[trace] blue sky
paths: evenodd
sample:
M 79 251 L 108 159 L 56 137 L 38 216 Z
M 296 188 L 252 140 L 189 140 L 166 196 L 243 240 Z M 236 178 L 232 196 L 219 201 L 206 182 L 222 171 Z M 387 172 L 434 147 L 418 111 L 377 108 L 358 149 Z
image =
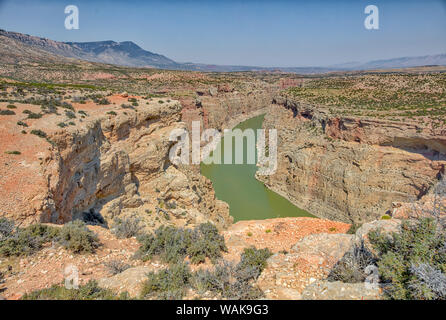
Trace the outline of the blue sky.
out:
M 387 0 L 383 1 L 368 0 L 312 1 L 240 1 L 232 0 L 210 1 L 199 0 L 167 1 L 101 1 L 68 0 L 64 1 L 48 0 L 0 0 L 0 28 L 49 38 L 61 41 L 89 41 L 110 40 L 121 41 L 132 40 L 146 50 L 162 54 L 179 62 L 194 62 L 222 64 L 268 66 L 323 66 L 347 62 L 432 54 L 446 53 L 446 0 L 402 1 Z M 70 4 L 78 5 L 80 13 L 80 30 L 66 30 L 64 26 L 64 7 Z M 364 26 L 364 8 L 370 4 L 378 5 L 380 20 L 380 30 L 367 30 Z

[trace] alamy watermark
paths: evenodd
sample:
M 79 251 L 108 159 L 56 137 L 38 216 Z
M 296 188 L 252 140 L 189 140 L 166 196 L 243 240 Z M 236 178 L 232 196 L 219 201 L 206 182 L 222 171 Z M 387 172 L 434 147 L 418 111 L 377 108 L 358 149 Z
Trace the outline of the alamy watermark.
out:
M 191 136 L 186 129 L 174 129 L 170 134 L 169 141 L 176 141 L 175 145 L 170 149 L 169 156 L 170 161 L 176 165 L 182 164 L 184 165 L 205 163 L 203 164 L 222 164 L 223 157 L 223 164 L 256 164 L 260 167 L 257 172 L 260 175 L 271 175 L 277 170 L 277 129 L 272 129 L 268 130 L 268 138 L 269 142 L 266 146 L 266 129 L 246 129 L 242 131 L 241 129 L 225 129 L 223 135 L 224 140 L 222 144 L 222 135 L 218 130 L 210 128 L 205 130 L 201 133 L 200 121 L 193 121 Z M 246 154 L 246 162 L 243 161 Z M 256 149 L 257 151 L 257 162 L 256 159 Z
M 66 289 L 79 289 L 79 272 L 78 268 L 74 265 L 70 264 L 64 270 L 64 284 Z
M 377 6 L 375 5 L 369 5 L 365 7 L 364 12 L 364 13 L 368 15 L 364 21 L 364 25 L 366 29 L 371 30 L 378 30 L 379 28 L 379 10 Z
M 79 28 L 79 10 L 77 6 L 75 5 L 67 5 L 65 8 L 64 13 L 68 15 L 65 18 L 64 24 L 66 29 L 69 30 L 74 30 L 72 29 L 78 30 Z

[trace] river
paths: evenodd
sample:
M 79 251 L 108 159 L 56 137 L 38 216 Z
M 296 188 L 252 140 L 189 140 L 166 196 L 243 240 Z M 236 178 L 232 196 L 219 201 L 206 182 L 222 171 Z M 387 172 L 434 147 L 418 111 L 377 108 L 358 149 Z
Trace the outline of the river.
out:
M 295 206 L 285 198 L 265 187 L 263 183 L 255 179 L 255 174 L 258 168 L 255 164 L 246 164 L 246 155 L 247 151 L 245 142 L 244 147 L 244 164 L 213 164 L 207 165 L 201 162 L 201 173 L 212 181 L 217 198 L 226 202 L 229 204 L 230 214 L 234 217 L 234 221 L 247 220 L 253 220 L 284 217 L 314 217 L 313 215 Z M 249 119 L 234 127 L 243 130 L 250 128 L 255 130 L 261 128 L 264 117 L 264 115 L 260 115 Z M 223 137 L 220 144 L 224 141 Z

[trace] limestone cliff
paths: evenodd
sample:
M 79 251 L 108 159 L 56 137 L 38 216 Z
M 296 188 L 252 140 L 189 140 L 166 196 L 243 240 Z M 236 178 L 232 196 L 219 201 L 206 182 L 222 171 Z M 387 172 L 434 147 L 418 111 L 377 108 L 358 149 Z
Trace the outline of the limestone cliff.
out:
M 31 174 L 41 176 L 48 184 L 28 196 L 34 200 L 25 204 L 25 216 L 6 211 L 7 216 L 26 223 L 39 221 L 57 223 L 64 223 L 76 218 L 90 218 L 101 215 L 109 223 L 116 217 L 131 214 L 140 214 L 148 228 L 154 228 L 161 224 L 172 223 L 183 225 L 211 221 L 215 222 L 219 227 L 224 227 L 232 222 L 227 205 L 216 199 L 211 182 L 192 169 L 176 167 L 170 163 L 168 156 L 171 145 L 169 135 L 174 128 L 184 128 L 185 124 L 181 121 L 181 106 L 179 102 L 170 100 L 163 103 L 151 102 L 134 110 L 114 112 L 109 112 L 110 107 L 97 108 L 85 119 L 77 125 L 59 129 L 49 125 L 51 118 L 37 120 L 32 127 L 44 127 L 48 135 L 47 139 L 52 145 L 46 144 L 47 153 L 41 159 L 40 170 L 34 170 Z M 27 136 L 21 135 L 21 139 Z
M 268 187 L 287 197 L 298 206 L 321 217 L 348 222 L 362 222 L 374 220 L 391 210 L 393 202 L 412 202 L 421 198 L 434 186 L 445 169 L 446 159 L 446 130 L 442 128 L 424 128 L 410 122 L 402 123 L 370 118 L 333 115 L 326 107 L 306 104 L 281 96 L 277 96 L 265 119 L 264 128 L 278 128 L 278 169 L 274 175 L 257 177 Z

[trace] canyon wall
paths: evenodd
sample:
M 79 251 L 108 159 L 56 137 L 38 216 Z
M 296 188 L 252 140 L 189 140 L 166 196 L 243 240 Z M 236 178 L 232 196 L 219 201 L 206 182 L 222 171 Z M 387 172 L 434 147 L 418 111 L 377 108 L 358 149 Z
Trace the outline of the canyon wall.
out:
M 272 85 L 259 84 L 255 82 L 249 88 L 245 88 L 243 92 L 239 92 L 228 86 L 221 86 L 217 88 L 202 89 L 197 91 L 197 98 L 188 98 L 181 101 L 184 107 L 182 113 L 182 120 L 190 127 L 191 121 L 201 121 L 203 128 L 214 128 L 220 130 L 230 128 L 247 119 L 256 115 L 270 107 L 275 92 L 278 89 Z
M 360 223 L 376 219 L 387 213 L 391 213 L 397 202 L 413 202 L 424 196 L 436 183 L 445 170 L 446 158 L 446 131 L 441 128 L 435 129 L 421 128 L 414 124 L 394 122 L 385 120 L 334 116 L 325 107 L 302 104 L 278 95 L 265 118 L 264 128 L 278 128 L 278 169 L 272 176 L 257 176 L 269 188 L 285 196 L 298 206 L 320 217 L 347 222 Z
M 443 128 L 432 129 L 420 127 L 409 122 L 395 122 L 372 118 L 333 115 L 326 107 L 304 104 L 276 94 L 273 86 L 258 87 L 254 85 L 240 93 L 227 86 L 197 90 L 197 96 L 180 102 L 165 99 L 164 103 L 152 101 L 147 105 L 127 112 L 122 109 L 92 106 L 95 111 L 81 123 L 61 129 L 54 125 L 53 115 L 35 121 L 31 128 L 46 129 L 52 147 L 40 139 L 28 140 L 15 128 L 10 128 L 21 142 L 39 142 L 30 154 L 33 159 L 41 152 L 41 163 L 23 161 L 18 168 L 32 176 L 27 187 L 13 186 L 13 175 L 8 183 L 13 193 L 30 189 L 15 199 L 18 204 L 4 206 L 5 215 L 21 221 L 33 222 L 38 221 L 63 223 L 79 217 L 101 215 L 108 221 L 131 214 L 138 214 L 146 220 L 149 228 L 176 221 L 182 226 L 211 220 L 223 229 L 232 222 L 227 204 L 215 198 L 212 183 L 200 174 L 199 165 L 173 166 L 167 157 L 170 149 L 169 134 L 175 128 L 188 128 L 193 120 L 201 121 L 203 127 L 220 129 L 233 127 L 238 122 L 260 113 L 266 113 L 264 127 L 278 129 L 278 169 L 274 175 L 257 177 L 269 188 L 288 198 L 296 205 L 320 217 L 351 223 L 370 221 L 390 212 L 400 203 L 412 202 L 421 198 L 436 184 L 446 165 L 446 134 Z M 126 97 L 114 98 L 119 103 L 127 101 Z M 117 115 L 111 115 L 109 109 L 118 111 Z M 19 108 L 36 108 L 29 104 Z M 39 184 L 31 183 L 35 177 Z
M 173 143 L 169 141 L 170 132 L 176 128 L 184 128 L 185 124 L 181 121 L 181 106 L 176 100 L 164 104 L 154 103 L 135 112 L 121 113 L 115 116 L 109 116 L 105 112 L 84 122 L 82 126 L 55 131 L 49 138 L 53 143 L 53 148 L 49 157 L 43 163 L 44 175 L 48 177 L 48 189 L 42 205 L 38 211 L 42 222 L 64 223 L 76 218 L 94 217 L 100 214 L 107 221 L 130 214 L 137 214 L 142 216 L 150 227 L 170 221 L 182 221 L 184 225 L 213 220 L 220 228 L 229 225 L 232 221 L 225 203 L 216 199 L 210 181 L 188 167 L 177 167 L 171 164 L 168 157 L 169 151 Z

